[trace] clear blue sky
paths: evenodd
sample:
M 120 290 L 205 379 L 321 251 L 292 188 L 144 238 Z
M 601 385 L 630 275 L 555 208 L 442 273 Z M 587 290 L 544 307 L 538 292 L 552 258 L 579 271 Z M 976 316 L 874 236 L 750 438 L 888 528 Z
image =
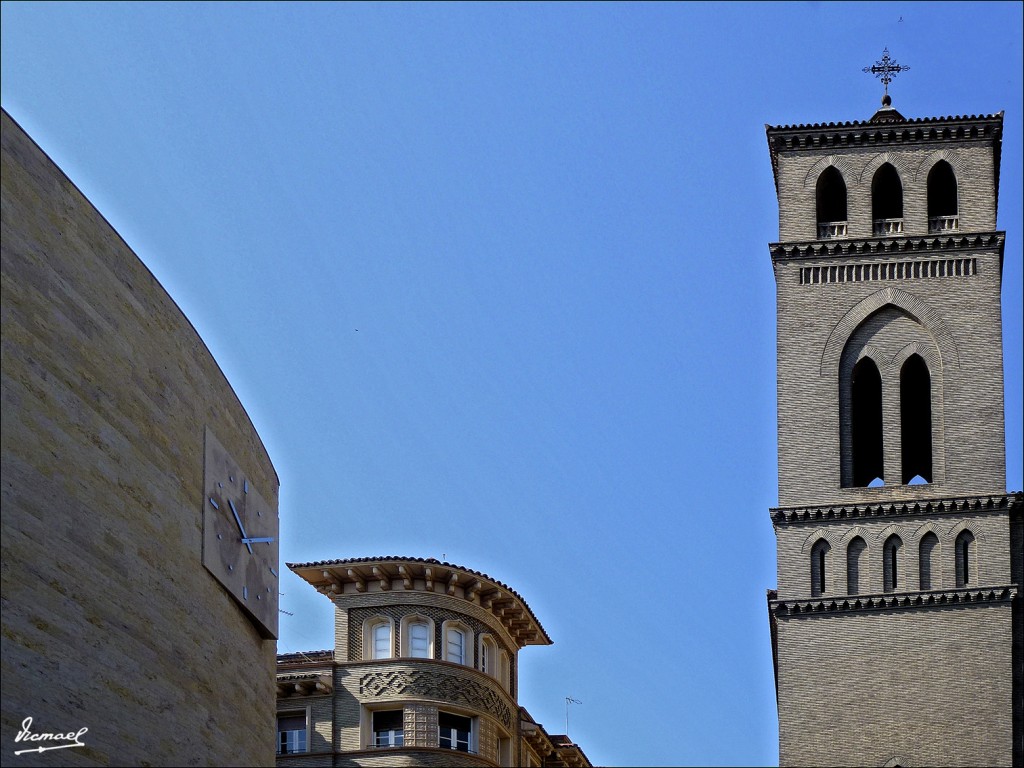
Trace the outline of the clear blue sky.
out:
M 909 70 L 891 88 L 895 106 L 908 117 L 1006 112 L 998 225 L 1008 233 L 1003 276 L 1009 487 L 1024 488 L 1021 466 L 1022 7 L 1021 3 L 456 5 L 2 3 L 2 103 L 105 215 L 190 317 L 247 408 L 280 474 L 283 561 L 383 555 L 437 557 L 485 572 L 520 591 L 556 642 L 521 653 L 521 703 L 553 733 L 565 730 L 565 696 L 575 696 L 569 731 L 597 765 L 766 764 L 777 761 L 775 702 L 764 595 L 775 583 L 774 537 L 767 510 L 776 502 L 774 283 L 766 244 L 778 238 L 777 209 L 763 125 L 868 119 L 879 104 L 881 85 L 860 70 L 889 50 Z M 283 581 L 281 652 L 331 646 L 331 604 L 290 573 Z

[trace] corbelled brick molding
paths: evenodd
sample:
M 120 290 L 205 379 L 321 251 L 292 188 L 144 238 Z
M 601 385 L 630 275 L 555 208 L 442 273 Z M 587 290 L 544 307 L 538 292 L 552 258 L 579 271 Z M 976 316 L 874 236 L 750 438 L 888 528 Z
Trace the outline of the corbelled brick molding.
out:
M 946 514 L 981 513 L 1024 509 L 1024 492 L 1017 491 L 1011 494 L 958 498 L 932 498 L 916 500 L 888 501 L 871 504 L 804 506 L 769 509 L 773 525 L 777 527 L 793 524 L 818 523 L 825 521 Z
M 824 597 L 812 600 L 769 600 L 769 609 L 780 616 L 797 617 L 856 611 L 869 611 L 953 607 L 972 605 L 982 603 L 1008 603 L 1017 597 L 1018 589 L 1015 584 L 972 588 L 856 595 L 836 597 Z
M 795 241 L 769 244 L 769 251 L 774 262 L 815 259 L 819 260 L 842 257 L 890 258 L 895 255 L 903 255 L 998 249 L 1001 262 L 1005 241 L 1005 232 L 995 231 L 982 233 L 934 234 L 923 236 L 884 237 Z

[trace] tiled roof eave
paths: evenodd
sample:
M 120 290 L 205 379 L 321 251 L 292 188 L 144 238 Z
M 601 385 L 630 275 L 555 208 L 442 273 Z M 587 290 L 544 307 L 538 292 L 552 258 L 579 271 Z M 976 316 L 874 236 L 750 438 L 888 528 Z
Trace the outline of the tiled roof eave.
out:
M 495 612 L 508 626 L 510 633 L 521 640 L 521 645 L 551 645 L 552 641 L 526 601 L 514 589 L 482 572 L 459 565 L 428 558 L 393 556 L 383 556 L 317 561 L 305 563 L 286 563 L 287 567 L 328 596 L 338 584 L 329 583 L 330 579 L 339 581 L 335 574 L 331 574 L 329 579 L 311 579 L 299 572 L 305 570 L 319 570 L 325 574 L 333 569 L 352 573 L 352 569 L 370 569 L 375 575 L 379 567 L 397 568 L 399 572 L 412 566 L 423 569 L 437 569 L 448 572 L 458 572 L 471 577 L 478 583 L 473 597 L 467 597 L 470 601 L 483 600 L 480 593 L 488 591 L 499 596 L 495 603 L 517 603 L 522 607 L 514 611 L 504 610 L 494 607 Z M 402 583 L 411 577 L 388 573 L 383 579 Z M 367 583 L 377 580 L 377 576 L 357 576 L 355 580 L 363 580 Z M 509 618 L 506 614 L 517 613 L 518 617 Z M 466 582 L 459 584 L 464 587 Z

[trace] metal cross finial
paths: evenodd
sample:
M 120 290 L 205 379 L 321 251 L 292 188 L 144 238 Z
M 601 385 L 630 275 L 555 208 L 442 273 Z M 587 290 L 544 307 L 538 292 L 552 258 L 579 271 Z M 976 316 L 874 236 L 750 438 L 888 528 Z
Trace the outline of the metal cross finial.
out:
M 892 60 L 886 46 L 883 51 L 883 57 L 872 66 L 863 68 L 863 72 L 873 74 L 881 79 L 885 87 L 885 95 L 888 96 L 888 86 L 896 74 L 911 69 L 906 65 L 901 65 Z

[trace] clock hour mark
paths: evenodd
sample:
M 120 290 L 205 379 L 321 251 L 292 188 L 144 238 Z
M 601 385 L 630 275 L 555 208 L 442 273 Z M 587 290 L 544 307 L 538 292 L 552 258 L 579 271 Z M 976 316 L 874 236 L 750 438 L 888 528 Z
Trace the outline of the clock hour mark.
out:
M 229 481 L 233 484 L 235 481 L 234 476 L 230 475 L 229 476 Z
M 247 494 L 249 492 L 249 488 L 248 484 L 247 479 L 243 479 L 243 492 Z
M 218 488 L 223 488 L 223 483 L 222 483 L 218 481 L 217 484 Z
M 257 600 L 261 600 L 262 598 L 262 596 L 261 595 L 257 595 L 256 598 Z
M 217 538 L 220 540 L 224 539 L 223 538 L 223 535 L 221 534 L 217 534 Z
M 234 566 L 230 564 L 228 566 L 228 570 L 231 571 L 235 570 L 234 569 Z
M 248 590 L 247 586 L 243 586 L 243 599 L 247 600 L 248 598 Z
M 269 567 L 270 572 L 276 577 L 278 577 L 278 573 L 276 571 L 273 567 Z
M 219 509 L 220 508 L 216 501 L 215 501 L 213 497 L 210 497 L 209 500 L 211 504 L 215 509 Z

